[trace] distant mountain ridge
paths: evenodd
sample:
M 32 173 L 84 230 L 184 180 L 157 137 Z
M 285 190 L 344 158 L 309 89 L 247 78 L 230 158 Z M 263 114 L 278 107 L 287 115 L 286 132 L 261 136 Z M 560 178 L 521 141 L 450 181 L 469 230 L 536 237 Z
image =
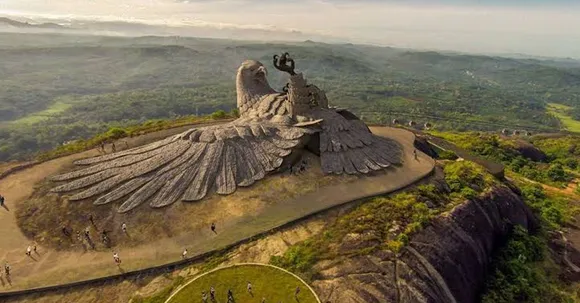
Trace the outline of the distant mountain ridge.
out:
M 5 17 L 0 17 L 0 26 L 4 25 L 19 28 L 34 28 L 55 29 L 66 29 L 66 27 L 55 23 L 45 23 L 33 24 L 26 22 L 22 22 L 18 21 Z

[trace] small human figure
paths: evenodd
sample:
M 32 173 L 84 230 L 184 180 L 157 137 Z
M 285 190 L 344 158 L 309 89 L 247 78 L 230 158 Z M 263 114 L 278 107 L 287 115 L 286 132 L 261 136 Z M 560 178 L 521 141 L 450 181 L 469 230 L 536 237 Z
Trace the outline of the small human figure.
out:
M 4 205 L 5 199 L 1 194 L 0 196 L 0 207 L 3 207 Z
M 8 263 L 6 261 L 4 268 L 5 273 L 6 277 L 9 277 L 10 275 L 10 271 L 11 269 Z
M 70 233 L 68 229 L 64 224 L 61 229 L 62 232 L 65 236 L 70 237 Z
M 252 289 L 252 285 L 250 281 L 248 281 L 247 284 L 247 290 L 250 295 L 253 296 Z
M 121 260 L 117 252 L 114 252 L 113 255 L 114 260 L 118 267 L 121 263 Z
M 85 237 L 89 242 L 91 238 L 90 237 L 90 231 L 88 227 L 87 227 L 84 232 Z
M 94 226 L 96 226 L 95 221 L 94 223 L 94 218 L 92 214 L 89 214 L 88 218 L 90 223 Z
M 261 303 L 266 303 L 266 300 L 264 296 L 261 301 Z
M 202 291 L 202 302 L 205 303 L 206 303 L 208 298 L 206 292 L 204 291 Z
M 37 250 L 37 246 L 35 243 L 33 246 L 33 250 L 35 254 L 38 254 Z
M 128 143 L 125 139 L 124 143 L 125 145 L 125 149 L 128 149 L 129 147 Z
M 186 259 L 186 257 L 188 252 L 189 251 L 185 248 L 182 253 L 182 259 Z
M 417 154 L 417 150 L 415 149 L 414 148 L 413 153 L 415 160 L 419 159 L 418 158 Z
M 215 301 L 215 290 L 213 286 L 211 286 L 210 289 L 210 296 L 212 301 Z
M 123 233 L 127 234 L 127 227 L 126 223 L 123 222 L 121 227 L 123 232 Z
M 30 246 L 28 246 L 26 251 L 26 255 L 29 257 L 31 257 L 32 247 Z
M 106 154 L 105 144 L 103 140 L 101 143 L 100 141 L 100 151 L 104 154 Z
M 215 222 L 212 222 L 211 227 L 211 231 L 217 234 L 216 230 L 216 226 Z
M 82 242 L 82 236 L 80 231 L 77 231 L 76 236 L 78 241 L 81 242 Z
M 111 146 L 112 150 L 113 153 L 117 152 L 116 151 L 115 143 L 113 142 Z
M 101 234 L 102 242 L 105 246 L 109 246 L 109 242 L 110 240 L 108 236 L 108 231 L 104 230 L 103 230 Z
M 233 302 L 235 301 L 233 295 L 233 293 L 231 289 L 228 289 L 228 294 L 227 292 L 228 298 L 228 302 Z
M 297 285 L 295 292 L 295 297 L 297 297 L 299 295 L 300 291 L 300 287 L 298 286 Z

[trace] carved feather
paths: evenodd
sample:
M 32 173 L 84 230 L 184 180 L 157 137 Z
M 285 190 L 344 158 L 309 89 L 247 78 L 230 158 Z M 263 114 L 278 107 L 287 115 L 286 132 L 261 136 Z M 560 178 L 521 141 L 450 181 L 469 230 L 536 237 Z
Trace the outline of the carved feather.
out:
M 94 204 L 104 204 L 125 199 L 118 210 L 125 213 L 147 201 L 153 208 L 169 205 L 179 200 L 194 201 L 202 199 L 213 190 L 219 194 L 231 194 L 239 186 L 246 186 L 265 177 L 266 173 L 277 169 L 282 163 L 283 158 L 289 155 L 296 146 L 303 144 L 313 130 L 276 124 L 265 121 L 250 121 L 241 119 L 226 124 L 189 130 L 168 140 L 154 143 L 129 151 L 83 160 L 82 164 L 91 163 L 95 165 L 79 170 L 53 177 L 54 181 L 67 181 L 51 191 L 59 193 L 77 191 L 70 199 L 77 200 L 98 197 Z M 198 136 L 190 135 L 199 132 Z

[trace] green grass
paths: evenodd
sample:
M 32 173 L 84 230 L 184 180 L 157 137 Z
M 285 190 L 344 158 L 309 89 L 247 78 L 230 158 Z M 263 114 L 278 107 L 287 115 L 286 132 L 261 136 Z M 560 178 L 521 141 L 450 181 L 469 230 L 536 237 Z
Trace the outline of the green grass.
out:
M 575 120 L 570 116 L 569 112 L 572 108 L 572 107 L 555 103 L 549 103 L 547 107 L 548 112 L 558 118 L 564 125 L 567 130 L 572 132 L 576 132 L 580 133 L 580 121 Z
M 41 122 L 57 115 L 71 108 L 73 104 L 69 102 L 63 100 L 59 100 L 54 103 L 45 110 L 33 113 L 19 119 L 10 122 L 8 123 L 15 124 L 32 124 Z
M 271 267 L 255 265 L 243 265 L 221 269 L 200 277 L 179 291 L 169 302 L 171 303 L 202 302 L 202 291 L 208 293 L 211 286 L 215 288 L 217 302 L 227 302 L 227 290 L 231 289 L 237 303 L 254 302 L 259 302 L 264 298 L 269 302 L 286 302 L 317 303 L 315 295 L 309 291 L 308 287 L 293 276 L 281 270 Z M 248 293 L 246 288 L 248 281 L 252 283 L 253 297 Z M 299 302 L 294 296 L 296 287 L 300 287 L 301 291 L 298 296 Z

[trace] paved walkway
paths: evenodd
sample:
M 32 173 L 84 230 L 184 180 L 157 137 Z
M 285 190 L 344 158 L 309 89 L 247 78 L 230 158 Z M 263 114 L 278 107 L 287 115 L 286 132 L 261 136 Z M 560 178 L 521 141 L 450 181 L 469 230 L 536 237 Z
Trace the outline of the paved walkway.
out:
M 371 130 L 378 135 L 393 138 L 403 145 L 405 151 L 403 166 L 390 169 L 388 173 L 363 177 L 351 183 L 324 187 L 315 192 L 303 195 L 293 200 L 269 205 L 261 213 L 249 214 L 219 226 L 219 232 L 216 236 L 208 228 L 201 230 L 194 230 L 182 236 L 156 240 L 146 244 L 118 251 L 123 262 L 121 268 L 117 268 L 114 264 L 111 252 L 93 252 L 83 253 L 71 251 L 59 251 L 39 247 L 39 255 L 33 255 L 35 262 L 25 255 L 25 251 L 30 242 L 19 230 L 14 217 L 14 213 L 19 204 L 31 195 L 35 184 L 56 173 L 75 159 L 94 155 L 98 152 L 94 150 L 53 160 L 14 174 L 0 181 L 0 192 L 7 197 L 9 211 L 0 208 L 0 266 L 6 259 L 12 267 L 12 281 L 9 285 L 4 277 L 0 282 L 0 292 L 31 288 L 84 280 L 116 274 L 120 271 L 130 271 L 167 263 L 179 260 L 183 247 L 187 247 L 191 256 L 221 248 L 317 212 L 355 200 L 369 196 L 387 193 L 403 188 L 427 176 L 434 169 L 434 161 L 419 151 L 417 160 L 413 156 L 413 148 L 414 135 L 406 130 L 383 127 L 372 127 Z M 182 131 L 182 128 L 160 132 L 157 136 L 162 137 Z M 139 138 L 128 139 L 130 147 L 139 144 Z

